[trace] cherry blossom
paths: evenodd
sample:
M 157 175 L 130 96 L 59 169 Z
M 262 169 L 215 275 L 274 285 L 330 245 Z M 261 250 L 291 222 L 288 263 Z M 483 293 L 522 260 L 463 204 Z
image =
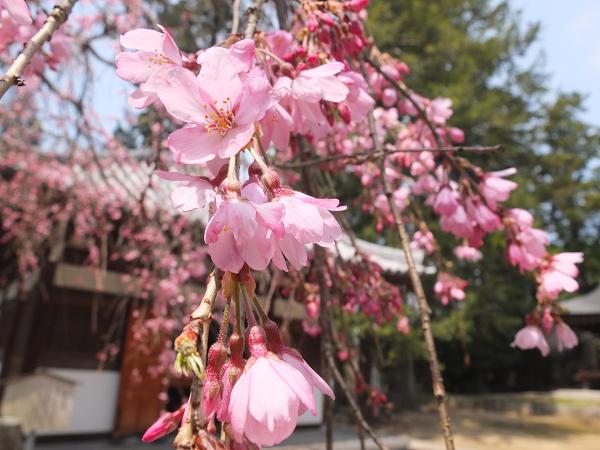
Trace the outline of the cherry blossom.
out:
M 550 348 L 542 331 L 540 328 L 534 325 L 527 325 L 527 326 L 518 331 L 511 346 L 526 350 L 537 348 L 541 352 L 542 356 L 546 356 L 550 353 Z
M 255 124 L 262 119 L 271 102 L 270 86 L 261 68 L 254 68 L 242 76 L 234 71 L 217 76 L 213 70 L 201 71 L 197 78 L 187 69 L 174 70 L 170 75 L 168 84 L 161 85 L 158 89 L 158 95 L 168 112 L 175 118 L 189 124 L 169 135 L 168 143 L 175 156 L 176 160 L 186 164 L 204 163 L 217 157 L 226 158 L 234 155 L 248 145 L 255 132 Z M 219 62 L 226 58 L 235 67 L 234 58 L 218 55 Z M 209 66 L 218 62 L 211 61 Z
M 290 436 L 296 425 L 299 415 L 308 410 L 316 414 L 315 404 L 311 388 L 302 374 L 294 367 L 267 350 L 265 331 L 255 325 L 248 331 L 248 342 L 251 355 L 245 366 L 243 373 L 233 387 L 228 412 L 231 418 L 233 436 L 237 442 L 242 443 L 245 437 L 252 442 L 261 446 L 273 446 Z

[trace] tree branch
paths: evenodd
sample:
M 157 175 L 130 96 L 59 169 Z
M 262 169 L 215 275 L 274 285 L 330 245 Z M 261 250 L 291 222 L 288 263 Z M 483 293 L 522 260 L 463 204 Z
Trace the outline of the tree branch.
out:
M 244 34 L 244 38 L 248 39 L 252 39 L 254 36 L 260 15 L 261 10 L 264 0 L 254 0 L 250 7 L 246 10 L 246 24 Z
M 60 5 L 55 5 L 41 29 L 29 40 L 24 49 L 17 57 L 4 76 L 0 80 L 0 99 L 7 92 L 9 88 L 15 85 L 20 86 L 25 86 L 25 81 L 21 77 L 35 54 L 39 51 L 43 44 L 51 39 L 54 33 L 68 18 L 74 5 L 76 4 L 78 0 L 63 0 Z
M 434 394 L 438 407 L 438 411 L 446 449 L 451 450 L 455 449 L 453 437 L 446 401 L 445 387 L 440 369 L 434 340 L 430 322 L 430 311 L 421 280 L 416 268 L 410 244 L 410 239 L 397 205 L 393 197 L 393 192 L 389 181 L 385 174 L 385 159 L 387 155 L 381 156 L 380 165 L 381 178 L 387 200 L 394 219 L 401 242 L 401 246 L 406 258 L 409 274 L 418 302 L 422 329 L 424 334 L 431 374 Z M 376 152 L 381 152 L 378 141 L 374 116 L 371 110 L 368 115 L 368 123 L 372 141 Z
M 341 160 L 349 160 L 347 164 L 353 164 L 357 165 L 369 161 L 375 161 L 382 157 L 398 153 L 417 153 L 426 151 L 433 152 L 458 152 L 481 153 L 487 153 L 500 152 L 505 150 L 502 145 L 495 145 L 493 146 L 455 146 L 433 147 L 411 148 L 402 148 L 391 150 L 383 150 L 359 152 L 349 155 L 332 155 L 299 162 L 276 164 L 276 167 L 283 169 L 296 169 Z

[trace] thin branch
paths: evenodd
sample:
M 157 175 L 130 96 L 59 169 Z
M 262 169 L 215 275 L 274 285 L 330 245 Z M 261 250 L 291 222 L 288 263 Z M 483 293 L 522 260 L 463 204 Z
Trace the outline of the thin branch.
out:
M 393 197 L 393 192 L 389 180 L 385 175 L 385 154 L 380 161 L 381 178 L 385 194 L 396 225 L 401 242 L 401 246 L 407 262 L 409 275 L 418 301 L 422 328 L 424 335 L 432 379 L 433 389 L 437 403 L 441 426 L 447 450 L 454 450 L 455 448 L 446 401 L 446 394 L 430 323 L 430 311 L 421 280 L 416 268 L 410 244 L 410 239 L 397 205 Z M 375 121 L 372 110 L 368 115 L 368 123 L 372 141 L 376 152 L 380 151 L 377 136 Z
M 296 169 L 341 160 L 348 160 L 348 164 L 358 165 L 370 161 L 374 161 L 384 156 L 400 153 L 417 153 L 426 151 L 433 152 L 458 152 L 481 153 L 491 153 L 504 151 L 503 145 L 495 145 L 493 146 L 452 146 L 432 147 L 410 148 L 400 148 L 392 150 L 382 150 L 359 152 L 349 155 L 332 155 L 299 162 L 276 164 L 276 167 L 283 169 Z
M 281 275 L 281 271 L 276 269 L 275 269 L 274 273 L 271 279 L 269 289 L 264 301 L 264 309 L 266 314 L 268 314 L 270 309 L 273 297 L 278 286 Z
M 232 21 L 231 34 L 238 34 L 239 24 L 240 0 L 233 0 L 232 11 Z
M 327 363 L 333 372 L 334 377 L 347 398 L 356 420 L 360 426 L 371 438 L 380 450 L 387 450 L 387 448 L 376 435 L 374 431 L 364 418 L 360 408 L 357 403 L 344 378 L 337 367 L 332 352 L 326 350 Z
M 29 40 L 24 49 L 17 57 L 4 76 L 0 80 L 0 98 L 13 86 L 25 86 L 25 81 L 21 77 L 35 54 L 39 51 L 43 44 L 51 39 L 54 33 L 68 18 L 74 5 L 76 4 L 78 0 L 63 0 L 60 5 L 55 5 L 41 29 Z
M 246 24 L 244 34 L 245 39 L 252 39 L 254 36 L 260 15 L 261 8 L 265 0 L 254 0 L 251 6 L 247 9 L 246 14 Z

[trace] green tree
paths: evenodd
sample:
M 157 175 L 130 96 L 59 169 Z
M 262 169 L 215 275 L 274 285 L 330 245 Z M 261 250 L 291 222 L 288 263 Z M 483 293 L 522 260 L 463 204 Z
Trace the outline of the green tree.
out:
M 580 279 L 582 290 L 587 290 L 600 280 L 600 171 L 598 167 L 600 142 L 598 130 L 580 119 L 584 104 L 582 95 L 561 93 L 553 98 L 544 86 L 548 77 L 541 63 L 541 55 L 529 66 L 523 63 L 538 35 L 539 24 L 525 26 L 519 12 L 512 9 L 508 1 L 474 0 L 442 0 L 434 2 L 415 0 L 373 0 L 369 12 L 370 27 L 378 47 L 407 62 L 413 72 L 408 82 L 412 88 L 430 97 L 448 97 L 452 99 L 455 113 L 451 122 L 465 131 L 469 144 L 502 144 L 508 150 L 502 154 L 481 156 L 476 162 L 488 170 L 514 166 L 520 169 L 516 179 L 522 187 L 512 195 L 514 204 L 533 210 L 540 225 L 549 230 L 556 250 L 584 251 L 586 258 Z M 457 271 L 471 282 L 468 300 L 452 311 L 436 307 L 434 312 L 438 322 L 435 329 L 450 388 L 456 390 L 496 390 L 535 387 L 550 383 L 548 362 L 531 355 L 511 349 L 509 345 L 515 332 L 522 324 L 523 316 L 535 305 L 533 281 L 522 278 L 506 261 L 503 241 L 493 236 L 488 238 L 484 248 L 485 258 L 475 271 L 472 265 L 458 266 Z M 450 240 L 442 239 L 442 248 L 450 250 Z

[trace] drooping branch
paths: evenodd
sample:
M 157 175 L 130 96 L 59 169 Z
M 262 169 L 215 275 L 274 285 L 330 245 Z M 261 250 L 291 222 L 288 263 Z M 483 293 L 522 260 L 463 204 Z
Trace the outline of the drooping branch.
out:
M 7 92 L 9 88 L 16 85 L 21 86 L 25 86 L 25 81 L 22 76 L 33 57 L 41 48 L 43 44 L 51 39 L 54 33 L 68 18 L 74 6 L 78 0 L 64 0 L 58 5 L 54 6 L 44 24 L 38 32 L 29 40 L 24 49 L 17 57 L 4 76 L 0 80 L 0 99 Z
M 368 434 L 380 450 L 387 450 L 365 419 L 355 398 L 335 363 L 333 344 L 333 321 L 332 300 L 326 276 L 328 270 L 325 250 L 316 244 L 314 265 L 319 287 L 320 301 L 320 312 L 319 321 L 321 329 L 321 351 L 323 367 L 323 375 L 326 382 L 330 384 L 332 375 L 341 387 L 350 405 L 357 424 Z M 330 399 L 326 398 L 324 419 L 326 424 L 326 450 L 333 450 L 333 405 Z M 306 167 L 302 169 L 303 183 L 306 190 L 312 195 L 320 197 L 321 193 L 316 183 L 315 169 L 311 167 Z M 297 137 L 302 157 L 310 156 L 311 152 L 307 141 L 301 137 Z
M 432 379 L 433 389 L 437 404 L 444 441 L 447 450 L 455 450 L 454 441 L 446 401 L 446 394 L 430 322 L 430 311 L 422 283 L 415 264 L 410 244 L 410 239 L 397 205 L 393 197 L 393 192 L 389 180 L 385 175 L 385 155 L 380 158 L 380 169 L 382 184 L 401 242 L 401 246 L 407 262 L 409 276 L 418 300 L 422 331 L 424 335 Z M 371 110 L 368 115 L 368 124 L 375 152 L 381 152 L 378 139 L 374 116 Z
M 379 150 L 375 151 L 359 152 L 349 155 L 332 155 L 298 162 L 277 164 L 276 167 L 284 169 L 295 169 L 317 165 L 325 163 L 343 160 L 348 160 L 347 164 L 358 165 L 366 162 L 379 160 L 382 156 L 386 156 L 399 153 L 439 152 L 449 153 L 450 152 L 487 153 L 491 153 L 504 151 L 503 145 L 495 145 L 493 146 L 455 146 L 433 147 L 409 148 L 397 148 L 393 150 Z

